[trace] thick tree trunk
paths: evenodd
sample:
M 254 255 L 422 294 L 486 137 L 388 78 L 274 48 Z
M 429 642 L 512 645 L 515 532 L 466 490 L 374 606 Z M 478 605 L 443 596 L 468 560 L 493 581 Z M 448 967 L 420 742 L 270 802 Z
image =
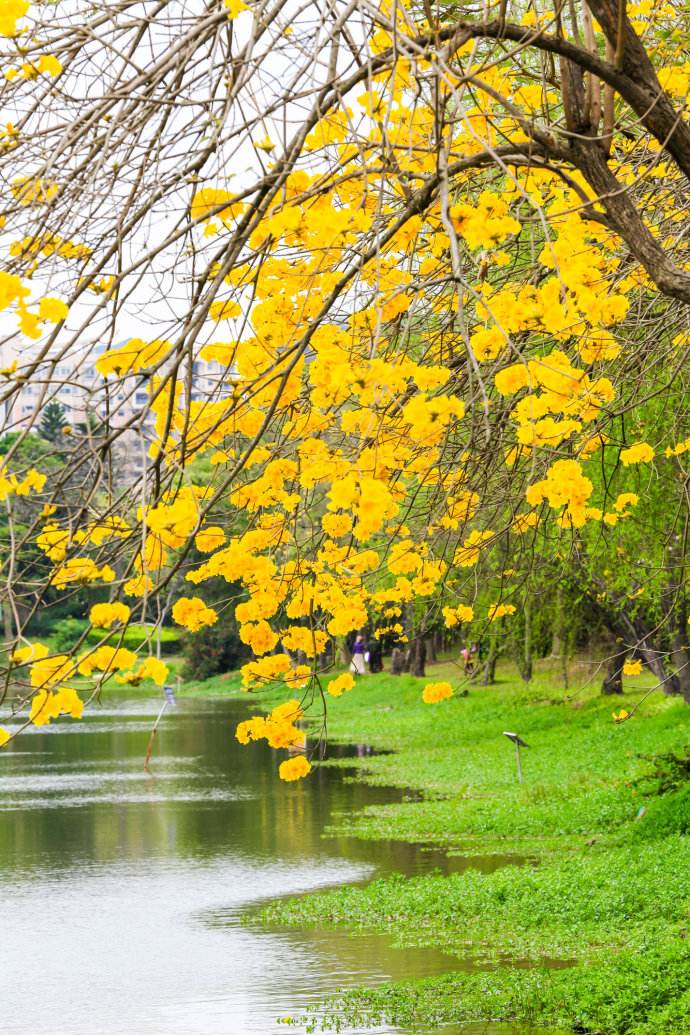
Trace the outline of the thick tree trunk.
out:
M 410 646 L 409 657 L 409 670 L 412 675 L 418 677 L 423 677 L 427 674 L 425 673 L 426 655 L 426 643 L 423 637 L 419 636 L 414 638 Z
M 481 685 L 485 686 L 495 684 L 495 674 L 498 655 L 492 648 L 484 664 L 482 674 Z
M 607 662 L 607 672 L 602 685 L 602 694 L 606 695 L 623 694 L 622 677 L 623 666 L 625 659 L 625 653 L 618 652 L 612 655 Z
M 639 643 L 638 650 L 643 658 L 645 663 L 652 672 L 661 686 L 662 691 L 667 695 L 677 694 L 681 692 L 681 687 L 678 675 L 667 672 L 663 656 L 661 652 L 652 648 L 646 639 Z
M 405 652 L 396 647 L 392 649 L 391 658 L 391 674 L 396 675 L 401 675 L 405 670 Z
M 341 661 L 344 666 L 349 667 L 352 660 L 352 654 L 348 647 L 346 638 L 343 636 L 338 645 L 339 652 Z

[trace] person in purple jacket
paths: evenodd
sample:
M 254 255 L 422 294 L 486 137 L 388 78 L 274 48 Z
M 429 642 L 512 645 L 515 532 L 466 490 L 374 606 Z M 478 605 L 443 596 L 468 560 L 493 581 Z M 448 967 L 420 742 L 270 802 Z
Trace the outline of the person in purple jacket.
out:
M 360 632 L 356 638 L 352 648 L 352 659 L 350 669 L 354 674 L 363 675 L 366 673 L 365 660 L 365 656 L 366 647 L 364 637 Z

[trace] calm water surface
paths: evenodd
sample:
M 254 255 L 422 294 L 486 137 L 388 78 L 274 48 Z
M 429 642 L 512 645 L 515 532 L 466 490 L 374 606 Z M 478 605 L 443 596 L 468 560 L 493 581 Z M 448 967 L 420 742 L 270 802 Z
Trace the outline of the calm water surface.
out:
M 276 1027 L 276 1018 L 296 1016 L 339 988 L 444 973 L 464 964 L 437 951 L 394 948 L 387 937 L 327 931 L 271 931 L 240 926 L 241 912 L 266 899 L 395 871 L 411 874 L 433 867 L 461 869 L 467 862 L 404 844 L 321 838 L 323 828 L 333 814 L 400 798 L 400 793 L 343 781 L 341 772 L 325 767 L 300 784 L 286 785 L 277 779 L 275 754 L 261 744 L 242 749 L 233 738 L 234 724 L 248 714 L 240 702 L 183 700 L 167 711 L 159 729 L 150 776 L 143 773 L 143 757 L 160 698 L 113 693 L 81 723 L 65 721 L 29 732 L 0 754 L 0 888 L 3 1007 L 3 1035 L 265 1035 L 270 1032 L 303 1032 L 301 1027 Z M 443 1030 L 443 1035 L 509 1035 L 513 1027 L 478 1025 Z M 474 859 L 471 864 L 491 869 L 498 860 Z M 392 1028 L 376 1028 L 368 1033 L 400 1032 Z

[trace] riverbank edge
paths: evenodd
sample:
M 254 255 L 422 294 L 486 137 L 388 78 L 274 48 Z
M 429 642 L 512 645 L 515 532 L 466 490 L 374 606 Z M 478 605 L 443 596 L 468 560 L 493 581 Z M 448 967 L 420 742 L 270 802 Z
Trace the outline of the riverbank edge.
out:
M 685 1035 L 690 1015 L 690 998 L 687 992 L 690 961 L 682 927 L 687 888 L 682 879 L 671 895 L 678 892 L 678 910 L 668 901 L 660 911 L 643 909 L 636 923 L 629 923 L 622 908 L 619 916 L 609 915 L 605 927 L 586 921 L 568 942 L 557 923 L 529 929 L 529 937 L 515 937 L 516 921 L 491 903 L 491 893 L 509 902 L 519 896 L 529 912 L 541 895 L 567 898 L 569 880 L 591 883 L 592 907 L 606 909 L 617 882 L 601 891 L 596 886 L 613 867 L 622 886 L 641 888 L 668 885 L 673 866 L 657 866 L 669 852 L 656 840 L 636 853 L 625 846 L 632 827 L 628 821 L 590 839 L 573 833 L 512 840 L 512 851 L 541 856 L 540 868 L 509 877 L 472 871 L 449 878 L 431 874 L 409 879 L 385 878 L 364 888 L 350 886 L 269 904 L 249 921 L 290 926 L 337 926 L 390 933 L 402 944 L 441 944 L 458 957 L 478 948 L 488 959 L 520 957 L 534 960 L 532 969 L 508 967 L 477 974 L 450 974 L 442 978 L 399 983 L 351 992 L 317 1010 L 309 1020 L 315 1029 L 335 1030 L 345 1017 L 349 1023 L 387 1023 L 411 1027 L 423 1016 L 425 1027 L 490 1019 L 512 1021 L 614 1035 Z M 396 739 L 400 732 L 378 712 L 380 699 L 366 701 L 362 694 L 351 694 L 346 708 L 331 708 L 329 739 L 334 743 L 365 742 L 396 757 L 393 766 L 381 762 L 391 755 L 341 759 L 328 763 L 357 768 L 354 778 L 372 783 L 411 787 L 429 797 L 404 805 L 371 810 L 359 817 L 347 817 L 340 828 L 350 836 L 420 842 L 419 824 L 410 826 L 408 812 L 429 809 L 448 800 L 436 784 L 406 763 Z M 428 844 L 475 855 L 507 850 L 505 836 L 440 837 L 435 829 L 426 836 Z M 450 892 L 466 896 L 470 885 L 489 898 L 474 914 L 460 908 L 451 920 L 433 903 Z M 235 673 L 190 689 L 189 695 L 244 697 Z M 568 971 L 555 971 L 538 963 L 545 955 L 569 955 L 575 945 L 580 965 Z M 424 681 L 377 679 L 376 690 L 419 690 Z M 259 712 L 286 698 L 284 692 L 272 692 L 247 699 Z M 673 854 L 676 866 L 690 842 L 672 831 L 678 845 Z M 651 715 L 662 715 L 675 704 L 661 699 L 652 706 Z M 548 705 L 540 687 L 524 700 Z M 490 927 L 501 921 L 502 935 L 490 944 Z M 670 739 L 659 736 L 658 748 L 667 749 Z M 603 715 L 600 700 L 593 700 L 593 712 Z M 471 926 L 471 936 L 463 935 L 463 921 Z M 532 886 L 532 903 L 524 887 Z M 356 690 L 367 691 L 367 679 Z M 583 712 L 592 704 L 585 699 Z

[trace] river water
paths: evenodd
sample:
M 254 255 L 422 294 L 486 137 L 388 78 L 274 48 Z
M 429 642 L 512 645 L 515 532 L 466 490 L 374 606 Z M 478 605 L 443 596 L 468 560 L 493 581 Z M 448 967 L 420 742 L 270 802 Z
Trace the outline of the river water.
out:
M 264 900 L 395 871 L 409 874 L 451 865 L 442 854 L 395 842 L 365 842 L 345 837 L 322 839 L 322 830 L 332 815 L 399 798 L 401 793 L 345 781 L 340 770 L 323 768 L 295 785 L 278 781 L 276 755 L 261 744 L 240 748 L 233 735 L 236 722 L 248 714 L 242 702 L 185 699 L 166 712 L 159 729 L 149 776 L 142 770 L 146 746 L 161 698 L 113 692 L 81 722 L 62 720 L 46 728 L 33 727 L 0 753 L 0 910 L 3 1035 L 266 1035 L 271 1032 L 304 1032 L 303 1027 L 276 1027 L 277 1018 L 295 1017 L 339 988 L 444 973 L 463 965 L 440 951 L 394 948 L 389 938 L 336 931 L 267 930 L 241 925 L 242 912 Z M 442 1035 L 505 1035 L 512 1027 L 485 1024 L 444 1030 Z M 471 864 L 490 869 L 502 860 L 474 859 Z M 391 1027 L 365 1029 L 368 1034 L 400 1032 Z M 467 865 L 468 860 L 453 860 L 454 870 Z

